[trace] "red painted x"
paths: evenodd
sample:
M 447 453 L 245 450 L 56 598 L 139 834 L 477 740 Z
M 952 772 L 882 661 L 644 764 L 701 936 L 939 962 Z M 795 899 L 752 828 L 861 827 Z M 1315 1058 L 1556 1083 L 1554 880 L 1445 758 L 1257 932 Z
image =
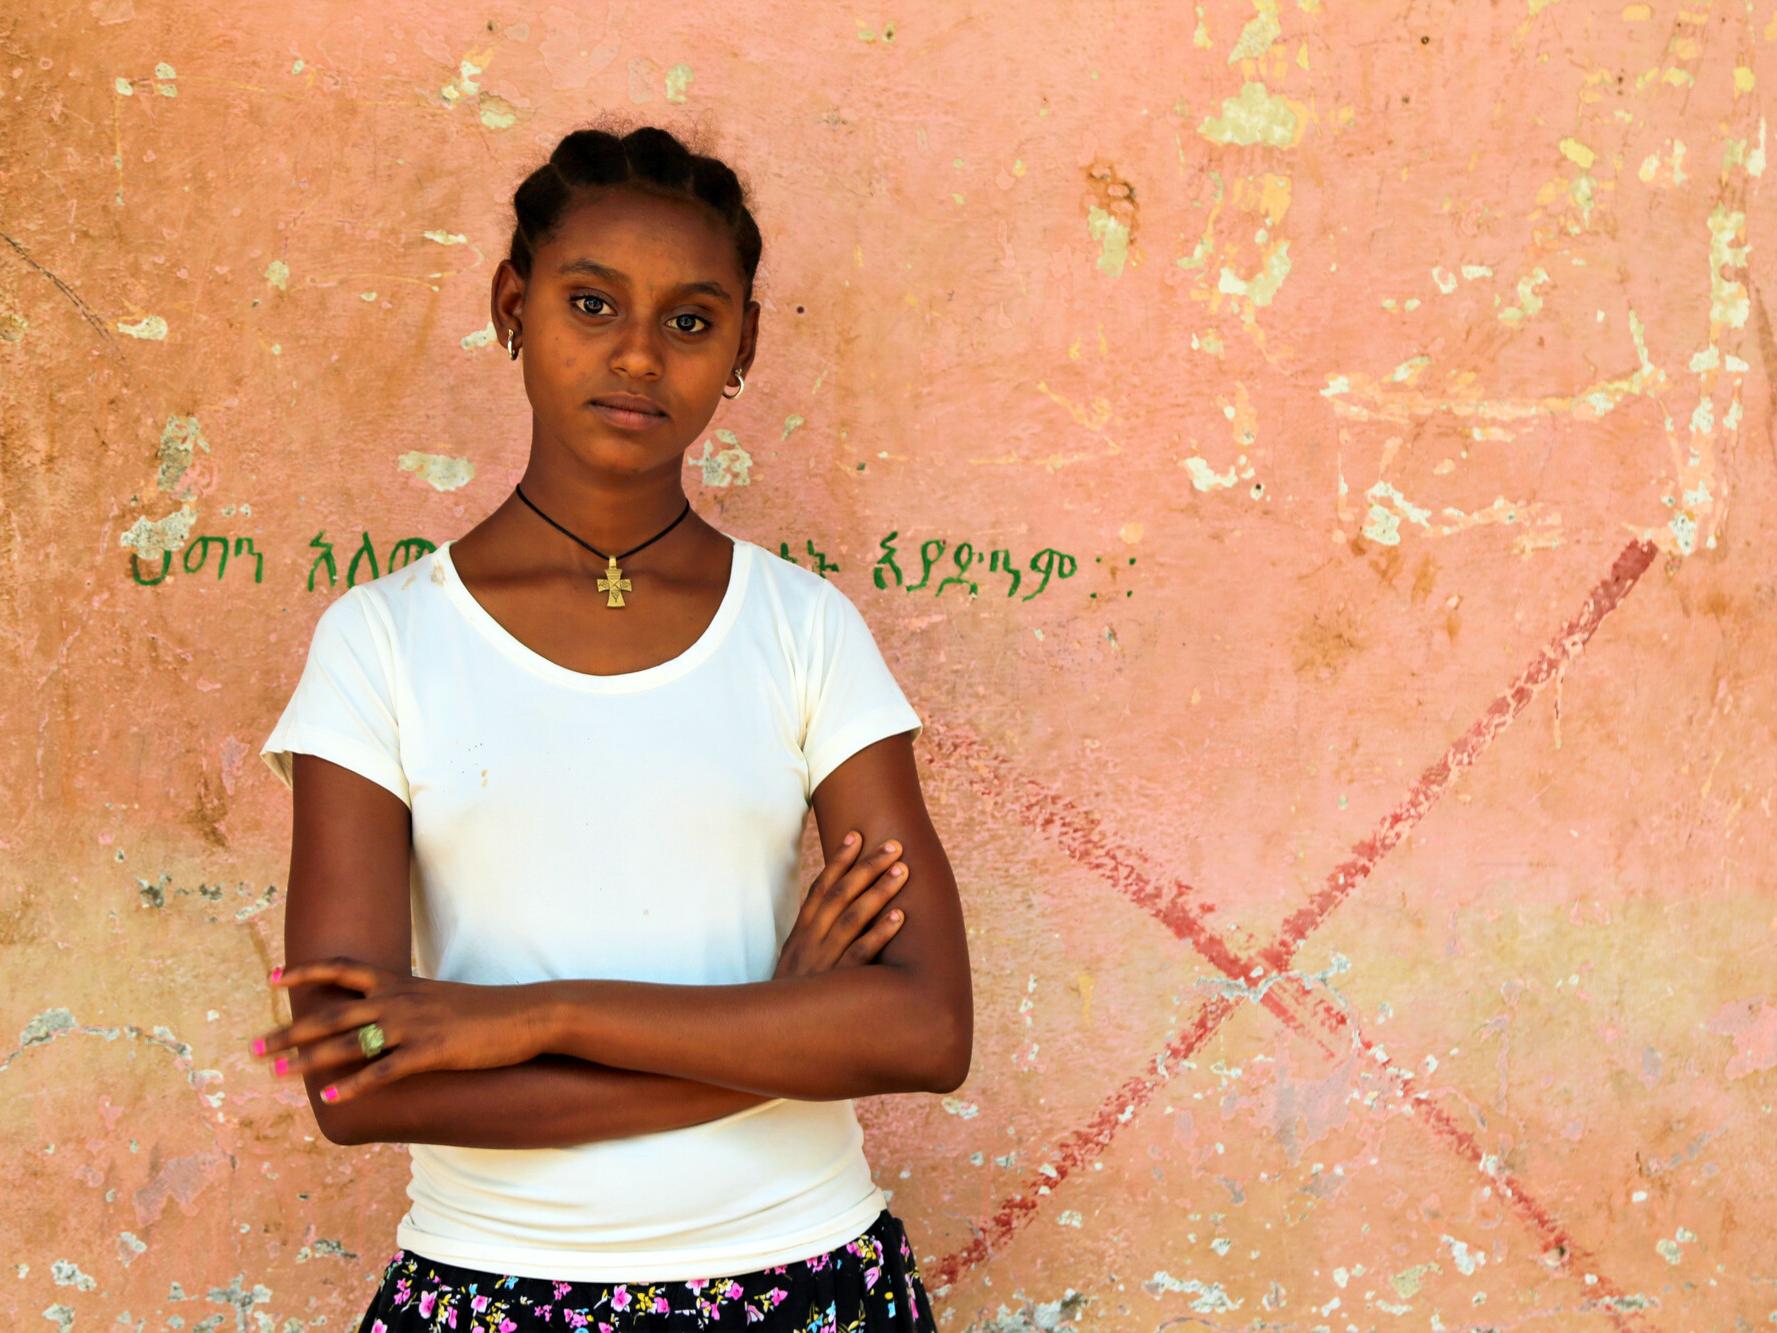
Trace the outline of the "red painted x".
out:
M 1256 1000 L 1292 1030 L 1334 1055 L 1356 1048 L 1393 1076 L 1398 1103 L 1441 1144 L 1482 1171 L 1484 1154 L 1471 1135 L 1423 1093 L 1413 1092 L 1409 1079 L 1346 1013 L 1303 984 L 1289 969 L 1297 950 L 1440 799 L 1462 769 L 1472 766 L 1541 689 L 1575 660 L 1603 619 L 1616 608 L 1653 561 L 1657 548 L 1643 540 L 1626 546 L 1577 612 L 1511 683 L 1326 877 L 1318 890 L 1286 919 L 1277 940 L 1254 955 L 1242 956 L 1208 925 L 1193 888 L 1181 882 L 1158 883 L 1138 869 L 1141 855 L 1104 837 L 1094 816 L 1039 783 L 1019 775 L 1005 758 L 953 727 L 932 727 L 925 738 L 926 752 L 980 794 L 1021 816 L 1031 828 L 1057 841 L 1078 863 L 1100 866 L 1114 887 L 1185 941 L 1232 982 L 1239 1000 Z M 924 1268 L 928 1290 L 939 1294 L 1011 1237 L 1073 1173 L 1096 1158 L 1161 1085 L 1166 1064 L 1191 1057 L 1234 1012 L 1237 1000 L 1220 994 L 1202 1003 L 1177 1037 L 1106 1097 L 1087 1121 L 1065 1135 L 1037 1173 L 997 1207 L 967 1246 Z M 1586 1304 L 1627 1329 L 1638 1326 L 1623 1314 L 1623 1293 L 1606 1279 L 1558 1220 L 1504 1167 L 1490 1167 L 1488 1177 L 1562 1272 L 1593 1274 Z

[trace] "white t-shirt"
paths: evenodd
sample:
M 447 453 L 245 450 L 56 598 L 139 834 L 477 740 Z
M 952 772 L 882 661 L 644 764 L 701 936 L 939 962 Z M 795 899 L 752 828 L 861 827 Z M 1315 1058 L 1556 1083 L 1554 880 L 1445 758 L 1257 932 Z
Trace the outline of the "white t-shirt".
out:
M 832 582 L 742 538 L 736 542 L 727 589 L 707 631 L 676 658 L 639 671 L 599 676 L 566 669 L 526 647 L 474 600 L 449 559 L 450 544 L 337 597 L 318 618 L 299 683 L 260 753 L 287 786 L 294 751 L 317 755 L 367 776 L 408 803 L 412 817 L 411 907 L 418 975 L 470 983 L 519 984 L 551 979 L 601 978 L 698 985 L 768 981 L 806 891 L 797 864 L 811 793 L 840 762 L 874 740 L 922 727 L 853 602 Z M 865 1230 L 887 1203 L 871 1176 L 852 1102 L 778 1099 L 696 1126 L 558 1148 L 503 1150 L 411 1143 L 410 1203 L 395 1242 L 428 1257 L 503 1273 L 567 1279 L 660 1281 L 752 1271 L 831 1249 Z

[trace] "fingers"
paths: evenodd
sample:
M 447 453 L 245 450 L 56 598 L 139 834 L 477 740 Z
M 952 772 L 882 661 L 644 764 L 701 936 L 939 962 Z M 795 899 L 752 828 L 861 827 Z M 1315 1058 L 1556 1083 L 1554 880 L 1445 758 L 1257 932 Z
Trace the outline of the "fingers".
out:
M 863 856 L 832 885 L 824 896 L 827 901 L 823 905 L 835 915 L 886 874 L 892 880 L 905 877 L 906 869 L 905 865 L 896 866 L 896 860 L 902 849 L 898 842 L 891 839 L 882 844 L 867 856 Z
M 351 1032 L 305 1043 L 301 1049 L 278 1055 L 271 1061 L 273 1073 L 282 1077 L 298 1077 L 314 1072 L 326 1072 L 360 1063 L 365 1060 L 355 1029 Z M 393 1034 L 386 1034 L 385 1051 L 390 1055 L 398 1047 Z M 379 1055 L 373 1063 L 380 1063 L 388 1055 Z
M 861 965 L 871 962 L 902 926 L 904 915 L 898 908 L 881 914 L 867 931 L 849 946 L 841 957 L 839 965 Z
M 381 969 L 348 957 L 334 957 L 326 959 L 309 961 L 287 968 L 274 969 L 268 979 L 273 986 L 288 986 L 322 982 L 331 982 L 367 994 L 375 988 Z
M 293 1020 L 290 1024 L 267 1033 L 256 1039 L 252 1047 L 254 1055 L 263 1056 L 309 1044 L 347 1030 L 355 1031 L 360 1025 L 378 1019 L 384 1002 L 368 998 L 327 1005 Z
M 406 1050 L 392 1050 L 387 1054 L 379 1057 L 369 1063 L 362 1069 L 323 1088 L 319 1096 L 332 1105 L 350 1100 L 378 1087 L 384 1086 L 410 1074 L 422 1071 L 430 1067 L 421 1057 Z
M 863 932 L 867 924 L 879 918 L 889 900 L 901 890 L 907 879 L 904 863 L 896 862 L 866 890 L 855 897 L 838 913 L 833 929 L 844 941 Z
M 773 977 L 824 971 L 840 964 L 868 929 L 885 924 L 888 931 L 862 947 L 872 953 L 883 946 L 899 923 L 879 923 L 885 903 L 903 887 L 911 872 L 899 859 L 902 849 L 897 841 L 890 839 L 865 854 L 861 832 L 849 829 L 820 873 L 811 884 L 783 946 Z
M 862 844 L 861 835 L 855 830 L 847 832 L 833 856 L 829 859 L 810 887 L 810 894 L 827 891 L 855 861 Z

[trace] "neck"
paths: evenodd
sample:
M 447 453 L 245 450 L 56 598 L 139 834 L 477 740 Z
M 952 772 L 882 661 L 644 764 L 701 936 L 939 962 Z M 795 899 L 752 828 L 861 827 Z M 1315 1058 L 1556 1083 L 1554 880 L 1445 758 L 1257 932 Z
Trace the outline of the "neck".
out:
M 555 529 L 547 519 L 605 554 L 619 556 L 644 542 L 652 542 L 634 557 L 643 560 L 679 544 L 685 531 L 696 522 L 696 514 L 686 512 L 688 501 L 677 477 L 627 487 L 615 492 L 608 486 L 593 486 L 542 473 L 533 465 L 518 482 L 524 496 L 513 493 L 506 502 L 524 520 L 547 532 L 555 542 L 577 551 L 589 561 L 594 554 Z M 670 531 L 652 541 L 671 524 Z

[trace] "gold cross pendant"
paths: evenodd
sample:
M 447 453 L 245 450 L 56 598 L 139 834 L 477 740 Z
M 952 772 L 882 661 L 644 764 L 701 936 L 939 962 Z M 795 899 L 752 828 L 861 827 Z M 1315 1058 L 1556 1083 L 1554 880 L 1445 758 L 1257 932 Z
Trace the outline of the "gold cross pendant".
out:
M 598 591 L 608 591 L 607 607 L 625 607 L 623 592 L 631 590 L 632 585 L 630 580 L 622 577 L 616 560 L 613 556 L 608 558 L 609 563 L 606 572 L 598 578 L 597 585 Z

